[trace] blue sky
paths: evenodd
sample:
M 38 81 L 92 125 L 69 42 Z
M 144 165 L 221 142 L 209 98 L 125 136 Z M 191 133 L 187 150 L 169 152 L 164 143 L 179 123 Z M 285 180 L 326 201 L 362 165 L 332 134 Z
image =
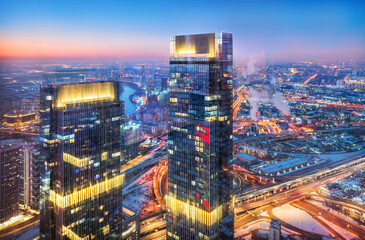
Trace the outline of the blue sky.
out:
M 365 1 L 137 1 L 20 1 L 6 1 L 0 0 L 0 57 L 32 57 L 55 58 L 59 57 L 102 58 L 118 58 L 124 60 L 145 60 L 168 61 L 170 35 L 227 31 L 233 33 L 235 62 L 244 62 L 251 58 L 256 61 L 269 60 L 291 60 L 357 58 L 365 57 Z

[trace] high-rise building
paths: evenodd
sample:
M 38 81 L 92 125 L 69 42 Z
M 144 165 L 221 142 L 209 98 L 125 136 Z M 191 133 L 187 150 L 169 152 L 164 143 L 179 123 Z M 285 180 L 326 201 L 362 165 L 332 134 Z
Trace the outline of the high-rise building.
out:
M 20 167 L 22 154 L 22 150 L 21 145 L 11 143 L 7 140 L 5 140 L 0 142 L 0 224 L 19 214 L 19 199 L 20 195 L 19 193 L 21 185 L 19 175 L 20 177 Z
M 168 81 L 167 80 L 169 79 L 165 78 L 161 78 L 161 91 L 165 91 L 168 90 Z
M 167 239 L 233 239 L 234 210 L 231 192 L 232 186 L 232 117 L 232 33 L 212 33 L 210 34 L 203 34 L 179 36 L 172 36 L 170 43 L 170 106 L 168 144 L 168 193 L 166 198 L 167 214 Z
M 64 85 L 47 85 L 41 86 L 40 111 L 41 124 L 40 131 L 40 140 L 42 141 L 41 158 L 40 237 L 42 239 L 110 239 L 119 238 L 122 234 L 122 187 L 124 175 L 120 173 L 121 159 L 122 105 L 119 99 L 119 82 L 96 82 Z
M 126 124 L 125 129 L 125 148 L 126 152 L 125 156 L 126 156 L 125 160 L 128 161 L 138 156 L 139 151 L 139 147 L 138 149 L 139 144 L 145 140 L 144 134 L 141 130 L 141 126 L 140 122 L 134 120 L 130 120 L 128 124 Z
M 151 95 L 156 89 L 155 88 L 155 79 L 153 78 L 149 78 L 146 82 L 146 90 L 147 96 Z
M 271 219 L 269 233 L 269 240 L 280 240 L 281 238 L 281 224 L 280 220 L 276 219 Z
M 29 99 L 22 99 L 21 102 L 21 110 L 25 112 L 34 112 L 38 113 L 39 111 L 39 96 L 34 96 L 33 98 Z
M 24 161 L 23 166 L 24 170 L 24 205 L 30 208 L 35 210 L 39 210 L 39 205 L 40 193 L 39 195 L 40 187 L 40 150 L 38 146 L 34 146 L 30 147 L 26 147 L 24 150 Z

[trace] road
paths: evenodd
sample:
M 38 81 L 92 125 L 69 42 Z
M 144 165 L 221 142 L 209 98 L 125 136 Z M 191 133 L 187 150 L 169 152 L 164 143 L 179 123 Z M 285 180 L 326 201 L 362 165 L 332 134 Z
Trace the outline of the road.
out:
M 140 229 L 140 235 L 143 236 L 147 234 L 149 232 L 151 232 L 155 230 L 156 229 L 162 229 L 166 228 L 166 221 L 164 220 L 158 220 L 160 221 L 153 222 L 144 227 Z
M 314 216 L 318 216 L 319 211 L 320 212 L 322 217 L 334 224 L 341 227 L 342 228 L 347 230 L 358 236 L 362 239 L 365 239 L 365 229 L 358 226 L 348 221 L 346 221 L 340 218 L 328 211 L 324 211 L 324 210 L 312 204 L 307 201 L 300 201 L 293 204 L 293 205 L 302 209 Z
M 142 240 L 150 240 L 165 239 L 166 233 L 166 229 L 163 229 L 148 235 L 140 238 Z
M 159 167 L 154 176 L 153 181 L 153 187 L 154 193 L 162 209 L 165 210 L 166 208 L 165 199 L 164 201 L 164 196 L 167 191 L 167 173 L 168 169 L 167 164 L 167 159 L 166 159 L 160 163 Z
M 30 219 L 29 219 L 26 221 L 19 224 L 16 224 L 5 229 L 0 231 L 0 239 L 14 239 L 14 237 L 21 235 L 26 228 L 39 224 L 39 215 L 37 215 Z
M 143 155 L 141 155 L 131 160 L 121 167 L 120 170 L 121 172 L 125 172 L 125 171 L 130 169 L 142 163 L 149 158 L 150 158 L 154 155 L 157 150 L 158 149 L 153 149 L 152 151 L 147 154 Z
M 39 133 L 31 132 L 25 132 L 21 131 L 11 130 L 0 129 L 0 133 L 1 132 L 13 134 L 21 134 L 26 135 L 39 136 Z
M 324 185 L 328 183 L 337 181 L 347 177 L 365 166 L 365 158 L 363 157 L 351 161 L 347 161 L 347 162 L 343 164 L 339 164 L 335 167 L 332 166 L 327 169 L 300 178 L 264 188 L 258 190 L 256 189 L 251 190 L 251 192 L 240 194 L 242 195 L 236 195 L 236 207 L 237 205 L 241 206 L 254 201 L 258 201 L 262 200 L 271 199 L 272 197 L 282 193 L 282 191 L 294 190 L 298 190 L 303 186 L 312 185 L 314 184 L 318 187 Z

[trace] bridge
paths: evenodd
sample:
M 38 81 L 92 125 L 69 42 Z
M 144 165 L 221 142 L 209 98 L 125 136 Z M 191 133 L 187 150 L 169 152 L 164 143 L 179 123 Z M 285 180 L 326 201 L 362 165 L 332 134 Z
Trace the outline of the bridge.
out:
M 307 176 L 292 180 L 279 184 L 267 187 L 260 189 L 253 189 L 248 192 L 242 192 L 236 196 L 235 201 L 235 212 L 238 213 L 242 211 L 246 211 L 249 207 L 245 205 L 261 200 L 265 200 L 285 191 L 299 189 L 308 185 L 312 184 L 317 187 L 327 184 L 327 183 L 340 180 L 349 176 L 360 169 L 365 167 L 365 158 L 363 153 L 363 155 L 354 160 L 347 161 L 346 163 L 333 168 L 328 168 L 324 170 L 311 174 Z

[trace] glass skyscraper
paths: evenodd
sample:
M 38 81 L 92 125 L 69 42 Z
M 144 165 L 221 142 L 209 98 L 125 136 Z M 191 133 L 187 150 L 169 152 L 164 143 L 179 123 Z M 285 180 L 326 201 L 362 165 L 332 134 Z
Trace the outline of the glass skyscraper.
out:
M 122 235 L 122 187 L 124 175 L 120 173 L 121 159 L 122 104 L 119 98 L 119 82 L 96 82 L 64 85 L 47 85 L 41 86 L 40 114 L 41 120 L 40 138 L 42 142 L 41 157 L 40 239 L 70 239 L 74 240 L 99 239 L 119 239 Z
M 233 239 L 234 212 L 231 190 L 233 185 L 232 174 L 232 122 L 232 33 L 213 33 L 178 36 L 172 36 L 170 43 L 170 102 L 168 148 L 168 193 L 166 197 L 167 215 L 167 239 Z

